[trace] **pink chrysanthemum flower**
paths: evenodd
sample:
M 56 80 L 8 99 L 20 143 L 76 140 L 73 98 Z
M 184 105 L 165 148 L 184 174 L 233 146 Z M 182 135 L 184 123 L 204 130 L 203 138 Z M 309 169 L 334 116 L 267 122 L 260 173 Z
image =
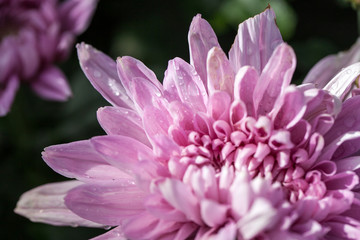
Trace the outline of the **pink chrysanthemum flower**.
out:
M 57 0 L 0 0 L 0 52 L 1 56 L 0 61 L 0 116 L 6 115 L 9 111 L 20 82 L 27 82 L 35 92 L 40 96 L 46 99 L 60 101 L 64 101 L 71 95 L 71 91 L 65 76 L 60 69 L 53 65 L 54 62 L 64 60 L 67 56 L 74 43 L 75 36 L 82 33 L 87 26 L 96 6 L 97 0 L 68 0 L 60 2 Z
M 267 10 L 241 24 L 228 58 L 222 50 L 210 25 L 198 15 L 192 21 L 189 32 L 190 64 L 179 58 L 170 60 L 162 86 L 151 70 L 138 60 L 130 57 L 118 58 L 117 63 L 102 53 L 85 44 L 77 45 L 81 67 L 93 85 L 113 106 L 99 109 L 98 120 L 108 135 L 81 141 L 48 147 L 42 154 L 47 164 L 60 174 L 78 180 L 46 185 L 33 189 L 22 196 L 15 211 L 33 220 L 59 225 L 109 226 L 114 228 L 95 239 L 331 239 L 360 239 L 360 205 L 358 182 L 360 139 L 360 96 L 355 96 L 344 101 L 359 74 L 359 64 L 352 65 L 341 72 L 322 89 L 315 88 L 313 84 L 290 85 L 296 62 L 292 48 L 283 42 L 272 9 Z

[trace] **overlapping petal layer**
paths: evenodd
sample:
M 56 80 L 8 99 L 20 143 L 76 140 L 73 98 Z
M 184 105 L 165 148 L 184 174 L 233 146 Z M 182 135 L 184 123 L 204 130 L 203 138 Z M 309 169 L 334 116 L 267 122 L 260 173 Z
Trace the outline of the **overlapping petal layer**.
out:
M 98 120 L 107 134 L 84 141 L 48 147 L 43 154 L 44 159 L 54 170 L 68 177 L 77 178 L 81 185 L 68 191 L 64 201 L 67 207 L 82 218 L 115 228 L 96 239 L 330 239 L 358 239 L 360 235 L 360 226 L 358 185 L 360 137 L 357 121 L 360 109 L 353 107 L 360 101 L 358 96 L 347 99 L 343 97 L 348 88 L 337 87 L 337 81 L 345 78 L 341 73 L 333 80 L 329 81 L 327 90 L 316 88 L 311 84 L 296 86 L 290 84 L 296 63 L 295 55 L 291 47 L 283 43 L 271 9 L 267 9 L 259 15 L 242 23 L 228 58 L 222 50 L 210 25 L 198 15 L 194 18 L 189 30 L 190 64 L 179 58 L 171 59 L 162 85 L 156 80 L 156 76 L 142 63 L 130 57 L 119 58 L 116 63 L 100 52 L 85 44 L 78 45 L 79 58 L 82 68 L 94 86 L 113 106 L 99 109 Z M 24 208 L 22 203 L 32 195 L 27 192 L 19 203 L 18 209 Z M 355 76 L 355 72 L 348 79 L 349 84 Z M 31 218 L 31 214 L 23 213 Z

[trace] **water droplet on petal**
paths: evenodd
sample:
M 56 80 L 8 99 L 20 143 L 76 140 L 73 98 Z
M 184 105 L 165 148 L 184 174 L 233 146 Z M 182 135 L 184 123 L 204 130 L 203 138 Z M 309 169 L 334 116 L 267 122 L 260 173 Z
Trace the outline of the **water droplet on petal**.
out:
M 95 75 L 93 76 L 97 78 L 101 77 L 101 72 L 100 72 L 96 70 L 95 70 L 93 74 Z

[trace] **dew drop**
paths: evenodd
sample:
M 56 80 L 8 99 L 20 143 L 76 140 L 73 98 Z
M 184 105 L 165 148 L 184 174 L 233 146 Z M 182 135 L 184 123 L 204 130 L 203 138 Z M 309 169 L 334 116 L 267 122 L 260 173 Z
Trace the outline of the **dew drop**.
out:
M 101 77 L 101 72 L 100 72 L 96 70 L 94 72 L 94 77 L 98 78 Z
M 105 226 L 103 227 L 106 231 L 107 230 L 111 229 L 111 226 Z

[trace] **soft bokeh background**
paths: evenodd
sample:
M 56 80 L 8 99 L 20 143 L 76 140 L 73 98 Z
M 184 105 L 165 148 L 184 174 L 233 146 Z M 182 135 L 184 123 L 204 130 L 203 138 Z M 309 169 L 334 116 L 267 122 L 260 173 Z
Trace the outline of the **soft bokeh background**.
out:
M 294 79 L 299 84 L 309 69 L 320 59 L 329 54 L 348 49 L 357 39 L 356 15 L 349 5 L 339 0 L 319 0 L 315 1 L 293 0 L 229 0 L 225 1 L 215 0 L 194 0 L 162 1 L 136 0 L 131 1 L 115 0 L 101 0 L 89 29 L 77 39 L 92 45 L 113 57 L 130 55 L 141 60 L 157 74 L 158 79 L 162 79 L 168 60 L 178 56 L 188 61 L 187 31 L 192 18 L 198 12 L 211 23 L 225 52 L 229 50 L 235 36 L 238 23 L 262 11 L 270 3 L 277 15 L 277 22 L 285 39 L 295 50 L 298 62 Z M 38 240 L 87 239 L 102 233 L 104 229 L 95 229 L 48 226 L 40 223 L 34 223 L 13 213 L 17 201 L 22 193 L 36 186 L 50 182 L 66 180 L 61 176 L 55 173 L 42 161 L 40 153 L 46 146 L 89 138 L 96 135 L 104 134 L 96 120 L 96 110 L 102 106 L 109 105 L 92 87 L 81 71 L 74 49 L 70 59 L 61 66 L 69 78 L 74 95 L 70 101 L 63 103 L 46 102 L 36 97 L 26 86 L 22 86 L 9 115 L 0 119 L 0 233 L 1 239 L 34 239 Z

